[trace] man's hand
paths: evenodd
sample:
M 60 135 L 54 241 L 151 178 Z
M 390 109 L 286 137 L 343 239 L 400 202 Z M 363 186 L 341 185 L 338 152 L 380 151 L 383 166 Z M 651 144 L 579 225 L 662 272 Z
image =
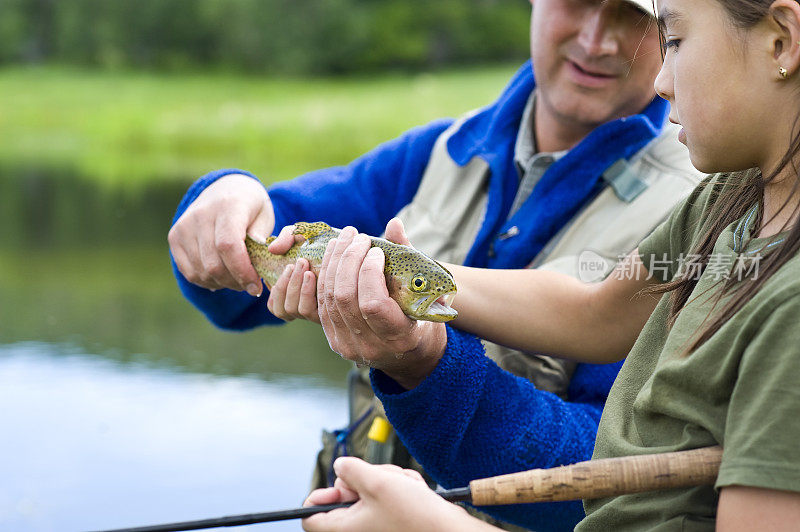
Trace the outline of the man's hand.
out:
M 419 473 L 392 465 L 372 465 L 355 458 L 338 458 L 333 465 L 338 477 L 333 488 L 318 489 L 310 494 L 303 506 L 333 504 L 341 502 L 357 501 L 353 506 L 314 515 L 301 521 L 306 532 L 334 532 L 339 531 L 358 532 L 426 530 L 458 531 L 475 530 L 498 530 L 471 517 L 461 508 L 445 501 L 428 488 Z
M 319 318 L 332 349 L 346 359 L 382 370 L 408 390 L 415 387 L 435 368 L 443 353 L 446 343 L 445 324 L 412 320 L 405 316 L 397 303 L 389 297 L 383 270 L 385 258 L 380 248 L 371 248 L 368 235 L 356 234 L 355 229 L 348 227 L 328 245 L 317 282 L 317 301 Z M 402 242 L 406 236 L 394 233 L 393 237 Z
M 262 243 L 274 228 L 274 212 L 268 194 L 262 185 L 252 178 L 238 174 L 231 174 L 221 178 L 205 189 L 187 209 L 170 230 L 168 237 L 171 252 L 179 270 L 188 281 L 211 290 L 226 288 L 245 291 L 254 296 L 260 295 L 262 290 L 261 279 L 252 266 L 244 242 L 246 234 Z

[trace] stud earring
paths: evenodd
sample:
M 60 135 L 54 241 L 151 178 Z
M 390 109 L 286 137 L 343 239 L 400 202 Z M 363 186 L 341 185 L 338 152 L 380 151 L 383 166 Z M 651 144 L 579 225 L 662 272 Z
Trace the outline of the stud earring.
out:
M 788 72 L 786 68 L 782 67 L 780 67 L 779 70 L 779 75 L 780 75 L 782 79 L 786 79 L 788 75 Z

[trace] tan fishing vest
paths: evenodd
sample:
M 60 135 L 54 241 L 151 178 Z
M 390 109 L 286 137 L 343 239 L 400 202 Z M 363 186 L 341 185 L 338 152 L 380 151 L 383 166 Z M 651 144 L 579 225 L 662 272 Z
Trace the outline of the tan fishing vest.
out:
M 617 161 L 602 177 L 609 184 L 566 225 L 543 249 L 529 266 L 561 272 L 588 281 L 600 280 L 610 273 L 619 258 L 632 251 L 700 181 L 703 175 L 691 166 L 686 148 L 677 141 L 678 126 L 669 124 L 661 134 L 628 161 Z M 447 150 L 447 140 L 463 124 L 464 117 L 439 136 L 416 195 L 398 214 L 413 245 L 438 260 L 459 264 L 463 262 L 476 237 L 485 213 L 490 169 L 483 159 L 476 157 L 463 167 L 452 160 Z M 484 341 L 488 356 L 508 371 L 531 380 L 541 389 L 564 396 L 575 364 L 548 356 L 519 352 Z M 514 238 L 513 230 L 500 238 Z

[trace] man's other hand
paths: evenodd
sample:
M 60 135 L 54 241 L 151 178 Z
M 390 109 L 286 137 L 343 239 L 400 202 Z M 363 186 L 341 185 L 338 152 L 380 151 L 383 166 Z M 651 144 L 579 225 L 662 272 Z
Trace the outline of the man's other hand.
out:
M 267 192 L 259 182 L 247 176 L 233 173 L 221 178 L 206 188 L 186 210 L 169 231 L 168 239 L 172 255 L 179 270 L 189 282 L 211 290 L 226 288 L 237 290 L 246 290 L 250 295 L 259 296 L 262 291 L 261 279 L 252 266 L 244 242 L 247 234 L 262 243 L 274 228 L 274 212 Z

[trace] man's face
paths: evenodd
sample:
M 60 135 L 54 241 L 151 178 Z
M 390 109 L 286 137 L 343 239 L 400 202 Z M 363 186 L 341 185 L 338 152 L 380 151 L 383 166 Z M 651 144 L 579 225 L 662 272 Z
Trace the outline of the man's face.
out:
M 592 128 L 611 120 L 641 112 L 654 97 L 653 83 L 661 64 L 660 46 L 657 27 L 652 17 L 624 0 L 530 0 L 532 5 L 531 32 L 531 51 L 538 91 L 537 112 L 544 111 L 565 124 Z

